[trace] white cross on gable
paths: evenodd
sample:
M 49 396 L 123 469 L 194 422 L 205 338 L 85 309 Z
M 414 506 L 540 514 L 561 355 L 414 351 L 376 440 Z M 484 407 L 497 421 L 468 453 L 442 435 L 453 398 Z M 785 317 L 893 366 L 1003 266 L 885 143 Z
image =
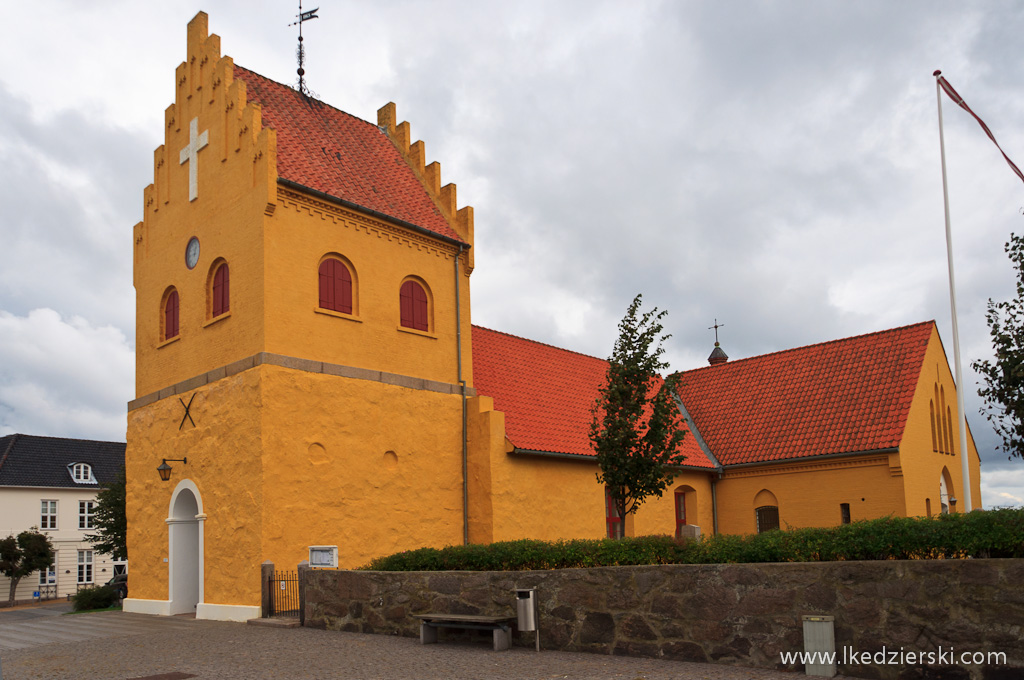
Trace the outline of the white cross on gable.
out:
M 189 131 L 189 143 L 180 152 L 179 164 L 189 163 L 189 201 L 195 201 L 198 196 L 198 151 L 208 146 L 208 130 L 198 133 L 198 118 L 196 117 L 190 122 Z

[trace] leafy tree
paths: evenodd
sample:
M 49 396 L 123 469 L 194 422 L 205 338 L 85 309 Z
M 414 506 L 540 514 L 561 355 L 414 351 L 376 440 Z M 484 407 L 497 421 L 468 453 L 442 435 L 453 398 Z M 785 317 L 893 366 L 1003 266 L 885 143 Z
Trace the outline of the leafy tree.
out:
M 37 571 L 49 569 L 54 563 L 54 551 L 49 538 L 34 527 L 30 530 L 21 532 L 17 537 L 12 535 L 0 540 L 0 573 L 10 579 L 9 606 L 14 606 L 16 589 L 21 579 Z
M 127 560 L 126 481 L 125 470 L 122 468 L 115 480 L 103 486 L 97 494 L 93 515 L 93 522 L 96 532 L 85 539 L 93 544 L 98 551 L 112 555 L 115 560 Z
M 593 410 L 590 436 L 600 469 L 596 479 L 606 486 L 621 519 L 634 512 L 649 496 L 661 496 L 675 476 L 666 466 L 682 464 L 683 455 L 679 448 L 685 433 L 678 425 L 678 411 L 671 396 L 677 380 L 674 375 L 663 381 L 658 373 L 669 365 L 660 359 L 664 351 L 660 344 L 671 336 L 662 334 L 661 320 L 667 313 L 656 308 L 648 312 L 640 313 L 642 298 L 637 294 L 619 325 L 619 335 L 609 362 L 607 379 Z
M 979 395 L 985 400 L 981 412 L 992 423 L 1003 441 L 1002 448 L 1011 458 L 1016 457 L 1024 459 L 1024 236 L 1012 234 L 1004 248 L 1017 272 L 1017 294 L 1014 300 L 999 302 L 989 301 L 986 315 L 996 359 L 972 362 L 972 368 L 984 378 L 984 385 L 979 390 Z

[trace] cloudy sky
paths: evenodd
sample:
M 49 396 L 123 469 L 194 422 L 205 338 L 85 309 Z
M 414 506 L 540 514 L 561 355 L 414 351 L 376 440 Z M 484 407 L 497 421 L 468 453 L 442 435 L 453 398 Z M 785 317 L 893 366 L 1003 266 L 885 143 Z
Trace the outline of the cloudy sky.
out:
M 610 353 L 619 319 L 634 294 L 669 312 L 667 357 L 675 371 L 703 366 L 715 340 L 708 327 L 718 318 L 724 350 L 738 358 L 934 319 L 953 361 L 934 72 L 938 67 L 991 128 L 1008 154 L 1024 164 L 1024 5 L 1012 2 L 755 2 L 383 1 L 321 0 L 318 20 L 305 24 L 308 84 L 325 101 L 372 122 L 380 105 L 393 100 L 448 181 L 457 182 L 459 202 L 475 206 L 477 251 L 473 282 L 473 322 L 601 357 Z M 131 276 L 131 228 L 142 217 L 142 190 L 152 179 L 152 150 L 162 143 L 163 110 L 173 101 L 174 69 L 185 57 L 185 24 L 202 8 L 234 61 L 280 82 L 295 82 L 295 2 L 209 0 L 203 4 L 49 0 L 46 4 L 4 2 L 0 65 L 0 232 L 0 434 L 14 432 L 124 440 L 126 402 L 134 397 L 134 293 Z M 970 117 L 945 100 L 944 107 L 960 325 L 969 418 L 982 456 L 984 505 L 1024 505 L 1024 461 L 1009 462 L 982 415 L 970 361 L 991 356 L 984 316 L 987 300 L 1012 298 L 1015 276 L 1002 248 L 1011 231 L 1024 231 L 1024 187 Z

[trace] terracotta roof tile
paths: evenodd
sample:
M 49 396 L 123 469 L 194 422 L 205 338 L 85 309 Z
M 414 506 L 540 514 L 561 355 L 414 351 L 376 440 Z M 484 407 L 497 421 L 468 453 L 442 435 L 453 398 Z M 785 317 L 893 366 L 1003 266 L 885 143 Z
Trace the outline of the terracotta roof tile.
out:
M 818 455 L 876 450 L 899 446 L 935 322 L 923 323 L 720 364 L 680 373 L 679 395 L 708 447 L 723 465 L 807 457 Z
M 607 361 L 473 325 L 472 337 L 474 385 L 479 393 L 493 398 L 496 410 L 504 412 L 506 434 L 516 448 L 524 450 L 590 456 L 594 455 L 589 436 L 591 410 L 606 379 Z M 693 436 L 687 433 L 682 448 L 689 466 L 713 468 L 711 463 L 699 448 Z
M 261 104 L 263 126 L 276 129 L 277 136 L 277 164 L 279 176 L 320 192 L 414 225 L 459 242 L 464 242 L 447 222 L 399 151 L 384 132 L 375 125 L 303 95 L 291 88 L 236 65 L 233 76 L 246 83 L 248 101 Z

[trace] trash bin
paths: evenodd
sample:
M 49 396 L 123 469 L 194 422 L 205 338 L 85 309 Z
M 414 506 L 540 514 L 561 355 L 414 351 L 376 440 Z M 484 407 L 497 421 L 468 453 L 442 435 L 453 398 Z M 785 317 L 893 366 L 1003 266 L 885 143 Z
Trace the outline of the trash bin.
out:
M 517 603 L 517 628 L 521 631 L 536 631 L 536 588 L 529 589 L 516 589 Z
M 805 665 L 805 674 L 809 676 L 834 677 L 836 675 L 835 650 L 834 617 L 821 615 L 803 615 L 802 619 L 803 625 L 804 649 L 808 656 Z

